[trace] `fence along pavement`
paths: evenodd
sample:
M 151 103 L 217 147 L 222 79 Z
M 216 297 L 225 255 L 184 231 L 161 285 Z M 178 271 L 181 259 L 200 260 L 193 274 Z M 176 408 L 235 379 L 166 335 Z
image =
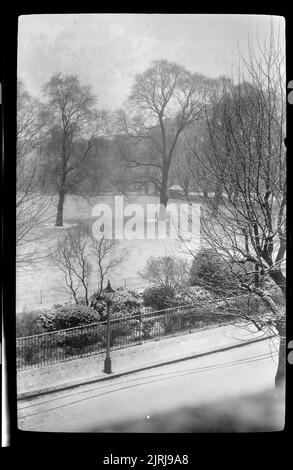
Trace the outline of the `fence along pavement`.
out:
M 236 322 L 232 314 L 213 314 L 209 316 L 207 311 L 202 316 L 198 310 L 198 306 L 187 305 L 143 314 L 139 314 L 111 320 L 111 349 L 121 349 L 159 339 L 191 333 L 195 331 L 212 328 Z M 59 330 L 21 338 L 17 338 L 17 369 L 22 370 L 62 362 L 91 355 L 99 354 L 106 351 L 106 335 L 107 321 L 80 326 L 63 330 Z

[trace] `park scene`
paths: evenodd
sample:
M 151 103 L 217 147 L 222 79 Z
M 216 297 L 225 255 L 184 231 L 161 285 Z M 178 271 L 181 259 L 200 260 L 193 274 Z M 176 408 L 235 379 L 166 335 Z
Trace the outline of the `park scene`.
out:
M 18 397 L 18 427 L 24 430 L 62 432 L 216 432 L 273 431 L 284 428 L 284 400 L 286 340 L 286 138 L 285 28 L 283 18 L 266 16 L 202 15 L 98 15 L 33 15 L 20 17 L 17 90 L 16 299 L 16 358 Z M 242 49 L 224 53 L 225 41 L 241 38 Z M 202 21 L 210 34 L 196 46 Z M 182 32 L 183 38 L 177 45 L 171 31 Z M 217 34 L 223 43 L 216 47 Z M 221 37 L 225 28 L 230 33 Z

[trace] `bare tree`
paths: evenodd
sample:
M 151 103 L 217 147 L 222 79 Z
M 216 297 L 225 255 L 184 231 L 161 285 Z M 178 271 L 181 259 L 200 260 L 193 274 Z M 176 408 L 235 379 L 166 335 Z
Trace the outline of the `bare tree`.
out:
M 72 294 L 77 305 L 79 302 L 79 297 L 80 287 L 83 289 L 85 302 L 88 306 L 89 302 L 89 284 L 92 271 L 92 266 L 89 260 L 90 256 L 90 248 L 91 238 L 88 229 L 82 226 L 77 226 L 69 229 L 66 234 L 63 234 L 59 239 L 55 248 L 51 253 L 51 262 L 63 273 L 67 290 Z
M 231 83 L 228 89 L 221 90 L 206 110 L 205 115 L 205 135 L 208 140 L 206 147 L 199 148 L 190 145 L 197 163 L 204 166 L 210 176 L 226 194 L 220 205 L 207 199 L 202 209 L 201 226 L 203 239 L 207 245 L 219 254 L 238 279 L 240 288 L 245 292 L 257 295 L 264 302 L 270 314 L 264 323 L 274 325 L 281 338 L 277 379 L 284 375 L 285 358 L 285 309 L 283 304 L 277 305 L 270 292 L 265 286 L 264 280 L 270 278 L 285 296 L 286 280 L 284 272 L 286 249 L 286 182 L 284 138 L 285 134 L 285 99 L 284 56 L 280 43 L 275 41 L 273 31 L 269 42 L 260 47 L 259 54 L 250 51 L 249 59 L 243 59 L 239 84 Z M 209 159 L 214 159 L 211 165 L 206 164 L 204 148 L 210 152 Z
M 98 278 L 99 286 L 98 293 L 101 294 L 104 285 L 104 281 L 111 271 L 115 270 L 123 261 L 127 254 L 127 250 L 121 250 L 118 254 L 114 255 L 113 253 L 118 246 L 118 241 L 114 239 L 107 239 L 103 236 L 102 238 L 98 239 L 91 237 L 91 247 L 92 261 L 94 266 L 95 272 Z
M 94 238 L 88 227 L 81 225 L 67 229 L 66 233 L 60 236 L 56 246 L 51 252 L 50 256 L 52 264 L 58 268 L 63 273 L 65 282 L 66 289 L 72 294 L 76 303 L 79 303 L 80 293 L 82 289 L 84 301 L 89 305 L 89 289 L 92 281 L 98 279 L 98 292 L 102 293 L 105 277 L 122 263 L 127 253 L 126 250 L 120 250 L 116 254 L 115 249 L 118 245 L 118 241 L 114 239 L 106 239 L 104 236 L 100 239 Z
M 38 100 L 34 98 L 26 91 L 24 83 L 18 79 L 17 88 L 17 154 L 16 177 L 16 236 L 17 252 L 16 259 L 17 265 L 28 265 L 34 260 L 42 257 L 45 250 L 33 248 L 33 246 L 38 240 L 40 236 L 38 230 L 46 221 L 50 219 L 50 211 L 51 199 L 45 191 L 46 187 L 46 176 L 42 171 L 40 163 L 40 156 L 44 144 L 46 140 L 48 117 L 48 113 L 46 109 Z
M 174 159 L 174 162 L 170 174 L 170 178 L 174 184 L 180 185 L 183 191 L 183 195 L 187 200 L 192 192 L 199 189 L 195 182 L 193 175 L 195 173 L 197 176 L 198 181 L 202 184 L 202 179 L 198 177 L 199 169 L 199 165 L 195 163 L 194 155 L 190 148 L 185 139 L 181 139 L 178 146 L 178 150 L 177 154 Z
M 166 294 L 171 294 L 176 290 L 180 290 L 183 286 L 187 284 L 187 268 L 186 263 L 183 259 L 172 256 L 164 256 L 160 257 L 150 257 L 147 261 L 145 268 L 139 274 L 142 278 L 159 287 L 163 288 Z
M 166 206 L 168 199 L 168 177 L 171 164 L 179 137 L 186 128 L 200 118 L 205 99 L 207 79 L 199 74 L 192 74 L 179 65 L 163 60 L 157 60 L 143 74 L 137 75 L 129 98 L 128 115 L 124 112 L 120 112 L 120 120 L 124 134 L 128 137 L 128 143 L 129 147 L 124 154 L 130 168 L 140 170 L 138 176 L 132 180 L 136 184 L 152 182 L 159 192 L 160 196 L 160 203 Z
M 56 74 L 44 85 L 44 93 L 48 98 L 55 125 L 52 129 L 52 141 L 57 149 L 54 148 L 55 160 L 55 165 L 53 170 L 55 174 L 58 193 L 58 203 L 56 221 L 56 226 L 63 226 L 63 209 L 65 196 L 74 183 L 77 172 L 85 162 L 95 142 L 95 139 L 101 129 L 104 116 L 96 112 L 94 108 L 96 100 L 89 86 L 81 85 L 77 76 Z M 71 177 L 73 171 L 75 176 Z
M 112 141 L 110 161 L 111 163 L 111 171 L 108 172 L 107 177 L 108 180 L 118 193 L 123 194 L 127 194 L 128 191 L 131 184 L 131 180 L 133 181 L 132 171 L 127 165 L 127 156 L 130 152 L 130 147 L 126 137 L 119 135 Z M 131 186 L 134 186 L 133 182 Z

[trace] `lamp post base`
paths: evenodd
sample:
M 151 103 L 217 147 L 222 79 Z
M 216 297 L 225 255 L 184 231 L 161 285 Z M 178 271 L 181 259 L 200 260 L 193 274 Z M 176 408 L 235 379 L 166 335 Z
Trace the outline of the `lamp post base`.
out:
M 104 363 L 104 372 L 108 374 L 112 373 L 111 364 L 111 359 L 106 357 Z

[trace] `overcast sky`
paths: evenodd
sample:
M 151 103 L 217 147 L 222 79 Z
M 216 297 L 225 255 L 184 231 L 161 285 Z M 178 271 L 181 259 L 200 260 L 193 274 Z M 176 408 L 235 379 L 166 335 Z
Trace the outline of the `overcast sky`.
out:
M 281 37 L 284 37 L 284 19 L 279 17 L 248 15 L 220 15 L 122 14 L 60 15 L 40 15 L 22 16 L 19 21 L 18 52 L 18 74 L 24 81 L 29 91 L 40 97 L 42 85 L 56 72 L 61 72 L 78 75 L 83 83 L 91 85 L 98 97 L 100 107 L 114 110 L 122 106 L 129 93 L 135 74 L 143 72 L 154 60 L 164 58 L 182 65 L 192 72 L 199 72 L 211 77 L 231 74 L 232 68 L 236 66 L 239 60 L 239 51 L 246 52 L 248 39 L 255 45 L 256 33 L 261 41 L 269 35 L 271 22 L 276 32 L 280 26 Z

